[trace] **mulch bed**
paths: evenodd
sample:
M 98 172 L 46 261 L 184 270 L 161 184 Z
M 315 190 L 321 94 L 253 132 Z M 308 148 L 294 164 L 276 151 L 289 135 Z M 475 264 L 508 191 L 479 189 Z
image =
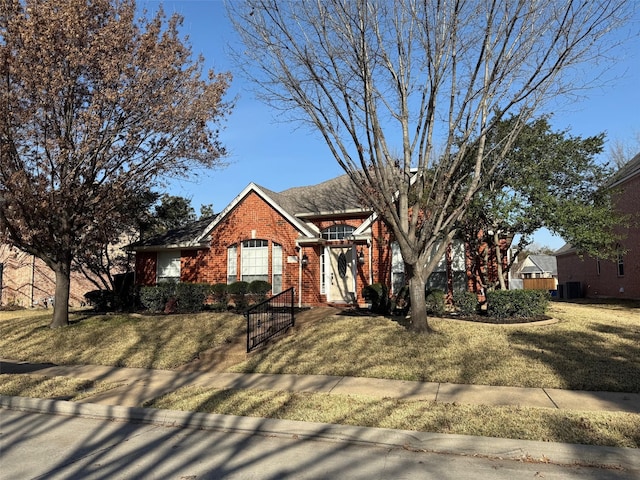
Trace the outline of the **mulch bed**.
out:
M 439 318 L 488 324 L 503 325 L 530 323 L 534 323 L 543 321 L 552 320 L 552 317 L 544 315 L 533 317 L 517 317 L 501 318 L 478 314 L 474 315 L 443 314 L 436 317 Z M 380 314 L 375 313 L 368 309 L 362 308 L 350 308 L 342 309 L 339 315 L 348 316 L 380 316 Z M 394 320 L 399 321 L 398 317 L 392 316 Z

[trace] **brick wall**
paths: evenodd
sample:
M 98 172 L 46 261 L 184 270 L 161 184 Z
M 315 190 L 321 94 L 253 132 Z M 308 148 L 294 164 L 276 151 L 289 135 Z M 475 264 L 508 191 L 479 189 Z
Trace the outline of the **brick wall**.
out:
M 240 246 L 243 241 L 252 239 L 267 240 L 270 254 L 274 243 L 281 245 L 283 253 L 282 290 L 294 287 L 297 293 L 296 303 L 311 306 L 326 304 L 327 296 L 320 293 L 321 256 L 325 249 L 325 245 L 319 245 L 296 247 L 300 233 L 290 222 L 255 192 L 250 192 L 215 228 L 210 237 L 210 249 L 181 250 L 181 281 L 187 282 L 218 283 L 227 283 L 227 263 L 228 247 L 235 245 Z M 364 286 L 369 284 L 370 276 L 374 281 L 383 281 L 387 284 L 390 277 L 390 260 L 387 253 L 374 241 L 371 254 L 374 266 L 380 261 L 383 269 L 375 267 L 373 272 L 369 272 L 369 246 L 364 243 L 357 245 L 357 251 L 362 251 L 366 261 L 364 265 L 357 264 L 356 289 L 359 303 L 364 302 L 361 293 Z M 151 285 L 155 283 L 156 253 L 141 251 L 136 254 L 136 283 L 140 285 Z M 321 221 L 316 224 L 320 230 L 336 224 L 346 224 L 357 228 L 365 219 L 348 217 Z M 372 229 L 388 245 L 388 237 L 382 234 L 381 222 L 375 222 Z M 241 248 L 237 248 L 237 262 L 238 270 L 236 280 L 241 280 Z M 271 283 L 273 262 L 270 255 L 268 275 Z M 308 264 L 303 267 L 298 261 L 303 255 L 307 256 Z M 349 242 L 339 241 L 338 243 L 353 245 Z
M 586 256 L 582 258 L 574 253 L 565 254 L 557 256 L 558 268 L 558 284 L 563 285 L 569 282 L 581 282 L 582 294 L 587 297 L 606 297 L 636 299 L 640 299 L 640 225 L 639 221 L 640 209 L 640 175 L 637 175 L 622 185 L 622 189 L 616 199 L 616 208 L 621 212 L 631 216 L 631 227 L 621 226 L 617 230 L 627 236 L 620 244 L 628 252 L 623 256 L 624 276 L 618 275 L 618 266 L 617 261 L 605 260 L 599 260 Z
M 1 305 L 14 304 L 26 307 L 44 307 L 51 306 L 51 300 L 54 296 L 55 290 L 55 274 L 43 261 L 17 249 L 11 248 L 6 245 L 0 245 L 0 262 L 3 266 L 2 281 L 2 291 L 0 301 Z M 95 290 L 96 286 L 84 276 L 76 272 L 72 272 L 71 279 L 69 305 L 75 307 L 80 306 L 85 302 L 84 295 L 87 291 Z

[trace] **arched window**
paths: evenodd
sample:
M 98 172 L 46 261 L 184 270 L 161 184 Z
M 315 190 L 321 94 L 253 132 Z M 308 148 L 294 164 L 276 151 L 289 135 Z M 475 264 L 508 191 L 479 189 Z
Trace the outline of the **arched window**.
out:
M 328 240 L 340 240 L 349 237 L 355 231 L 355 227 L 349 225 L 343 224 L 336 224 L 323 230 L 321 234 L 321 238 Z

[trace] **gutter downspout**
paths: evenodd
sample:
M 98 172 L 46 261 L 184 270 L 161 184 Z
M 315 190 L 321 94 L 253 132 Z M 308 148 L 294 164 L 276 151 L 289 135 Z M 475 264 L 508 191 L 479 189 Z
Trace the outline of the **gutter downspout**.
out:
M 296 247 L 298 250 L 298 308 L 302 308 L 302 302 L 301 304 L 302 294 L 302 258 L 303 254 L 302 251 L 302 247 L 300 246 L 298 241 L 296 241 Z

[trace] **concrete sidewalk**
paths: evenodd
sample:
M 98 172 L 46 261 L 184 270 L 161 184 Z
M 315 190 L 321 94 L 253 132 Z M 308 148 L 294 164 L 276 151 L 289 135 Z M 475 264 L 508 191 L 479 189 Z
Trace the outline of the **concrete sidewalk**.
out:
M 483 456 L 489 458 L 568 465 L 594 466 L 620 472 L 620 478 L 637 478 L 640 473 L 640 453 L 637 449 L 565 444 L 371 428 L 293 421 L 141 408 L 144 402 L 184 386 L 194 385 L 222 389 L 246 389 L 300 392 L 321 392 L 329 394 L 353 395 L 474 404 L 531 406 L 557 409 L 613 411 L 640 413 L 640 394 L 566 391 L 554 389 L 478 386 L 319 375 L 284 375 L 193 372 L 95 366 L 60 366 L 48 364 L 33 364 L 0 360 L 0 373 L 11 374 L 31 373 L 48 376 L 65 376 L 118 383 L 119 387 L 89 397 L 79 402 L 0 396 L 0 408 L 29 412 L 103 419 L 108 421 L 144 423 L 168 427 L 190 428 L 256 435 L 350 443 L 463 456 Z
M 0 373 L 30 373 L 47 376 L 64 376 L 117 383 L 118 387 L 86 398 L 80 402 L 116 406 L 139 407 L 156 397 L 185 386 L 196 386 L 220 389 L 244 389 L 353 395 L 466 404 L 481 404 L 499 406 L 508 405 L 572 410 L 640 413 L 640 393 L 593 392 L 540 388 L 526 388 L 439 383 L 318 375 L 215 373 L 204 371 L 189 371 L 157 370 L 86 365 L 76 366 L 60 366 L 48 364 L 32 364 L 0 359 Z

